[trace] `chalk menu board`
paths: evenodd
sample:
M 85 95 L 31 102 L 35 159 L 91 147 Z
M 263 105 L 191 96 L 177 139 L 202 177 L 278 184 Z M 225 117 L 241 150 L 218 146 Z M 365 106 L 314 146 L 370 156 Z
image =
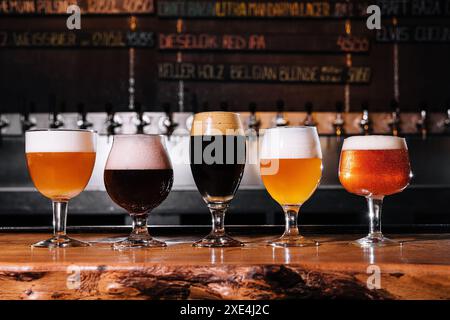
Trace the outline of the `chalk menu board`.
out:
M 230 110 L 245 111 L 249 103 L 255 102 L 260 110 L 274 110 L 275 101 L 283 99 L 288 110 L 302 111 L 306 102 L 313 102 L 315 110 L 332 111 L 337 101 L 344 101 L 347 91 L 350 110 L 358 111 L 363 101 L 368 101 L 372 110 L 388 110 L 395 93 L 396 67 L 401 108 L 405 110 L 416 110 L 421 100 L 439 108 L 449 97 L 447 85 L 450 81 L 450 65 L 447 61 L 450 51 L 450 0 L 375 0 L 371 1 L 343 0 L 287 0 L 283 1 L 205 0 L 0 0 L 0 109 L 7 112 L 17 112 L 33 101 L 39 111 L 48 111 L 48 96 L 56 94 L 58 103 L 65 103 L 65 111 L 74 111 L 80 101 L 91 111 L 102 111 L 108 101 L 118 110 L 127 110 L 130 85 L 130 63 L 134 64 L 134 96 L 147 110 L 159 111 L 163 103 L 169 103 L 178 111 L 180 94 L 183 98 L 183 110 L 219 109 L 221 102 L 227 102 Z M 382 30 L 367 30 L 367 7 L 372 4 L 381 6 Z M 75 3 L 81 8 L 81 30 L 66 29 L 67 6 Z

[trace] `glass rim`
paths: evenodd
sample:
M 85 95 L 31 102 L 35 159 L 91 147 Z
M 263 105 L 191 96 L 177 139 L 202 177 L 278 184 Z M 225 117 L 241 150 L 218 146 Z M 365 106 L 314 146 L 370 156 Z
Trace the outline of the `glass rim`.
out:
M 195 118 L 195 115 L 204 114 L 218 114 L 222 113 L 223 115 L 223 113 L 228 114 L 233 114 L 239 116 L 240 116 L 240 113 L 232 111 L 201 111 L 203 112 L 198 112 L 193 114 Z
M 114 138 L 119 137 L 119 138 L 126 137 L 164 137 L 167 135 L 163 134 L 151 134 L 139 133 L 136 133 L 132 134 L 118 134 L 110 135 Z
M 25 133 L 42 132 L 86 132 L 97 133 L 97 131 L 92 129 L 77 129 L 61 128 L 63 129 L 57 128 L 46 128 L 48 129 L 42 128 L 38 128 L 36 129 L 32 129 L 25 131 Z

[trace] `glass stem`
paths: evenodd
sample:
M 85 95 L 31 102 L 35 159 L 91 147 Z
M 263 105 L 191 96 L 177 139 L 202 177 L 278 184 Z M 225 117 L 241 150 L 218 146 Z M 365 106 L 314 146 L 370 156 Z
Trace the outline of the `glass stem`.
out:
M 298 236 L 299 234 L 298 224 L 297 223 L 300 206 L 298 205 L 284 205 L 283 208 L 285 215 L 286 222 L 284 235 L 282 236 Z
M 53 219 L 54 237 L 57 238 L 65 237 L 66 235 L 66 222 L 67 218 L 68 202 L 66 201 L 54 201 L 52 202 L 53 214 Z
M 221 236 L 225 234 L 224 223 L 225 214 L 229 206 L 229 203 L 216 203 L 214 204 L 208 204 L 208 207 L 211 213 L 212 217 L 212 229 L 211 233 L 212 233 L 217 236 Z
M 382 236 L 381 227 L 381 213 L 382 209 L 383 197 L 376 197 L 368 196 L 370 197 L 366 197 L 368 205 L 369 213 L 369 217 L 370 223 L 369 228 L 369 237 L 378 237 Z
M 132 219 L 132 231 L 130 237 L 135 238 L 148 238 L 149 234 L 147 224 L 147 220 L 148 214 L 146 213 L 144 214 L 133 214 L 131 215 Z

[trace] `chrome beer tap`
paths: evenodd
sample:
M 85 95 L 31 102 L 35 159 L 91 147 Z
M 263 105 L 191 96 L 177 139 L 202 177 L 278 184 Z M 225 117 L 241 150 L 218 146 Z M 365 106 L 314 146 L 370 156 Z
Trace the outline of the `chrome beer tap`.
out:
M 31 102 L 28 109 L 24 108 L 24 109 L 21 114 L 20 118 L 21 122 L 22 133 L 24 133 L 28 130 L 33 129 L 36 125 L 36 119 L 30 116 L 30 114 L 35 112 L 35 103 Z
M 158 124 L 159 129 L 163 134 L 167 135 L 169 139 L 172 135 L 178 124 L 173 121 L 173 114 L 171 110 L 171 106 L 170 103 L 164 103 L 163 106 L 163 110 L 165 114 L 165 116 L 161 117 Z
M 401 134 L 400 129 L 401 124 L 400 111 L 399 103 L 398 103 L 395 99 L 391 101 L 391 106 L 390 104 L 391 110 L 391 118 L 388 123 L 388 124 L 391 129 L 391 133 L 393 136 L 397 136 Z
M 87 114 L 85 110 L 85 107 L 83 103 L 79 103 L 77 106 L 78 116 L 77 125 L 79 129 L 88 129 L 92 127 L 94 125 L 89 121 L 87 119 Z
M 256 115 L 256 110 L 257 106 L 256 103 L 252 102 L 249 105 L 249 109 L 250 115 L 248 121 L 248 127 L 251 131 L 255 131 L 258 136 L 260 125 L 261 127 L 261 122 L 259 118 Z
M 105 111 L 107 115 L 107 118 L 105 123 L 106 125 L 106 132 L 108 137 L 112 135 L 115 135 L 117 130 L 118 129 L 122 127 L 122 120 L 115 112 L 112 104 L 110 103 L 106 103 L 105 106 Z
M 427 136 L 428 130 L 428 106 L 426 102 L 422 102 L 420 105 L 420 115 L 419 119 L 416 124 L 417 129 L 423 140 L 425 140 Z
M 372 130 L 372 123 L 369 114 L 369 105 L 367 101 L 364 101 L 361 105 L 362 110 L 362 114 L 361 119 L 359 122 L 359 125 L 361 129 L 361 131 L 364 135 L 368 135 L 371 134 Z
M 63 127 L 64 125 L 64 120 L 62 116 L 58 111 L 56 107 L 56 101 L 54 97 L 51 97 L 50 102 L 50 107 L 52 111 L 50 115 L 49 114 L 50 119 L 49 128 L 53 129 L 57 129 Z M 65 104 L 63 101 L 60 106 L 60 108 L 61 112 L 65 111 Z
M 144 114 L 141 103 L 137 102 L 135 102 L 134 107 L 135 105 L 136 116 L 133 121 L 136 126 L 136 133 L 139 134 L 144 134 L 145 128 L 151 124 L 151 118 Z
M 345 135 L 345 128 L 344 130 L 345 121 L 343 116 L 344 104 L 340 101 L 339 100 L 336 104 L 336 116 L 333 122 L 333 128 L 334 126 L 335 135 L 338 137 L 342 137 L 340 136 Z
M 307 114 L 305 119 L 303 123 L 304 126 L 316 126 L 316 123 L 313 118 L 312 114 L 313 108 L 313 104 L 310 102 L 306 102 L 305 105 L 305 110 Z
M 284 116 L 284 109 L 285 105 L 283 100 L 277 100 L 276 103 L 276 107 L 277 113 L 275 118 L 273 122 L 274 122 L 274 125 L 278 127 L 281 126 L 286 126 L 290 123 L 289 122 Z

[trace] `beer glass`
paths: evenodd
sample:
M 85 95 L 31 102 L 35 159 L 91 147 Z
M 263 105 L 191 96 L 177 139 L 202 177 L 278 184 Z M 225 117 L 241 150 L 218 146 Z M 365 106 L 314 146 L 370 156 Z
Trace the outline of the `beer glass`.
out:
M 349 192 L 358 195 L 366 197 L 369 211 L 369 235 L 352 243 L 365 247 L 373 247 L 393 245 L 398 245 L 398 243 L 383 236 L 381 229 L 381 210 L 384 197 L 390 195 L 400 192 L 408 186 L 412 175 L 409 160 L 407 145 L 405 139 L 399 137 L 389 136 L 356 136 L 345 139 L 342 149 L 339 168 L 339 178 L 342 185 Z
M 173 169 L 165 146 L 164 135 L 151 135 L 137 134 L 135 135 L 115 135 L 110 153 L 108 157 L 104 173 L 104 179 L 106 190 L 113 201 L 128 212 L 132 219 L 132 231 L 128 238 L 113 244 L 113 248 L 120 250 L 125 249 L 149 247 L 158 247 L 167 246 L 164 242 L 153 239 L 148 232 L 147 221 L 149 212 L 161 204 L 167 197 L 172 187 L 173 181 Z
M 212 216 L 212 231 L 204 238 L 193 244 L 198 247 L 231 247 L 244 245 L 243 243 L 230 237 L 225 233 L 224 224 L 224 216 L 231 202 L 240 183 L 244 170 L 246 158 L 246 140 L 239 114 L 228 112 L 205 112 L 195 114 L 191 130 L 190 147 L 190 166 L 195 183 L 210 211 Z
M 26 131 L 25 138 L 25 149 L 28 169 L 32 180 L 37 190 L 44 196 L 53 201 L 53 237 L 47 240 L 41 241 L 32 245 L 34 247 L 73 247 L 88 246 L 89 244 L 70 238 L 66 234 L 66 223 L 68 204 L 69 200 L 75 197 L 82 192 L 88 183 L 94 167 L 96 155 L 96 132 L 88 130 L 50 129 L 38 130 Z
M 260 170 L 263 183 L 268 192 L 275 201 L 282 206 L 285 216 L 285 230 L 283 236 L 268 243 L 272 246 L 288 247 L 317 246 L 317 242 L 303 237 L 299 232 L 297 222 L 298 215 L 301 205 L 309 199 L 316 189 L 320 181 L 322 173 L 322 156 L 320 143 L 316 127 L 297 126 L 299 127 L 278 127 L 265 130 L 262 139 L 260 155 Z

